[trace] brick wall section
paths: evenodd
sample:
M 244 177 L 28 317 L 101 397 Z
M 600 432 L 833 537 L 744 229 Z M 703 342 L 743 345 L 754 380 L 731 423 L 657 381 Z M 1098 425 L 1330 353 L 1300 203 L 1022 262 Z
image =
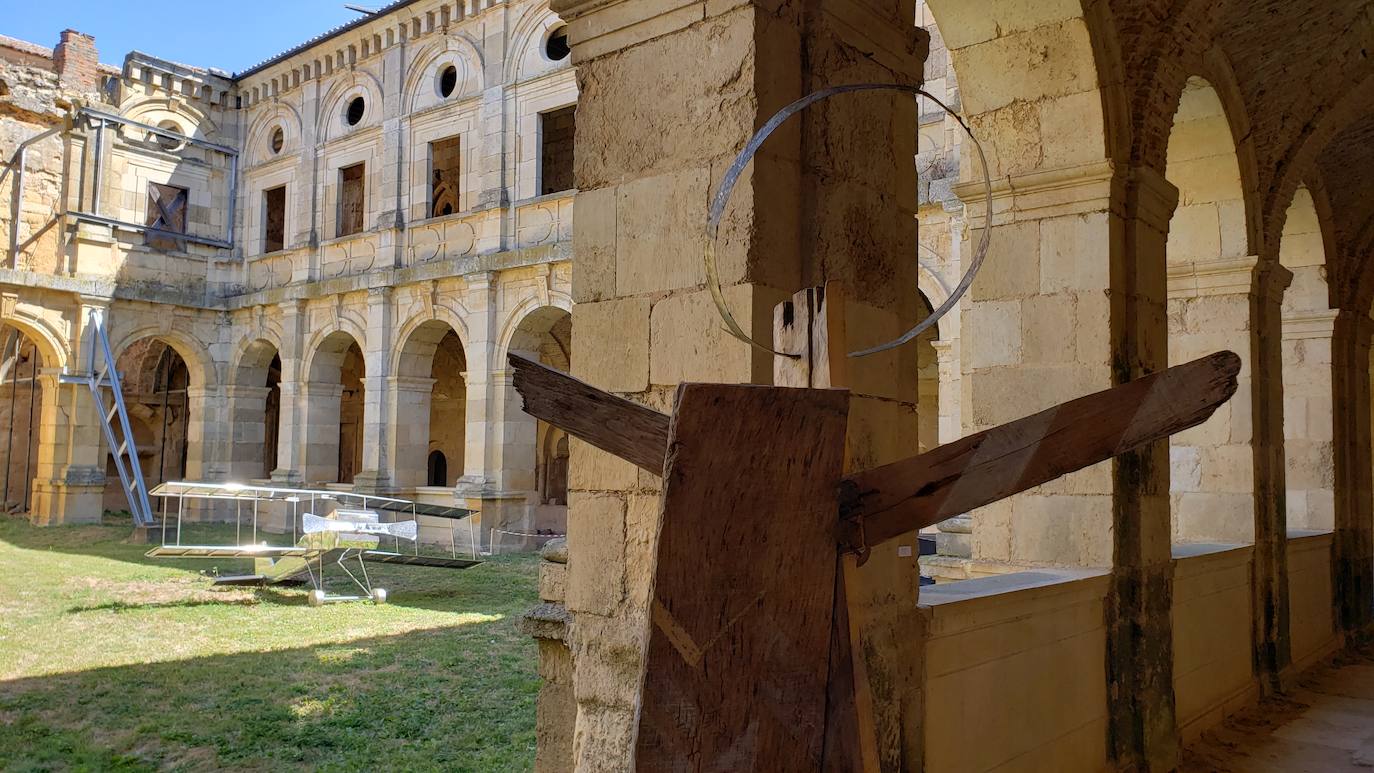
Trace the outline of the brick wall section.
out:
M 63 86 L 69 89 L 81 91 L 97 91 L 101 72 L 94 37 L 67 28 L 61 34 L 61 38 L 53 53 L 54 69 L 58 74 Z

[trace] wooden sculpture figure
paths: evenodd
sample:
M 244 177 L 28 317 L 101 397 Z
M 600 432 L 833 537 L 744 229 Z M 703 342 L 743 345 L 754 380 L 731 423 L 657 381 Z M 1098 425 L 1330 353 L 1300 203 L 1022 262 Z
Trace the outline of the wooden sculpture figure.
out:
M 804 290 L 776 311 L 775 348 L 807 352 L 798 359 L 778 358 L 773 386 L 683 383 L 670 416 L 620 398 L 513 354 L 509 357 L 526 412 L 663 478 L 660 529 L 635 755 L 637 771 L 842 771 L 879 769 L 872 702 L 854 652 L 845 581 L 870 550 L 895 537 L 1004 498 L 1202 423 L 1235 392 L 1240 360 L 1232 352 L 1220 352 L 953 442 L 907 459 L 846 476 L 843 469 L 849 394 L 844 387 L 843 306 L 833 288 Z

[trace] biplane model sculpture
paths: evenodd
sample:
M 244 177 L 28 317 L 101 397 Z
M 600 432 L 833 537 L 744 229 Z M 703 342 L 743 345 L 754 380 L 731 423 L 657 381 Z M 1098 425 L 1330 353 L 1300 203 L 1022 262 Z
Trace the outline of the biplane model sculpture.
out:
M 1204 421 L 1235 392 L 1240 359 L 1231 352 L 1216 353 L 967 437 L 901 461 L 847 475 L 843 474 L 849 394 L 844 386 L 843 304 L 834 286 L 803 291 L 775 309 L 775 345 L 804 353 L 775 359 L 774 386 L 686 383 L 679 385 L 671 417 L 511 353 L 510 360 L 526 412 L 662 478 L 661 516 L 633 759 L 639 771 L 807 771 L 896 769 L 893 734 L 874 731 L 879 704 L 861 648 L 864 607 L 852 608 L 857 569 L 880 544 L 1162 439 Z
M 388 591 L 373 584 L 367 570 L 368 563 L 464 569 L 480 563 L 471 510 L 423 504 L 401 499 L 348 492 L 255 486 L 232 483 L 164 482 L 149 493 L 177 503 L 174 526 L 164 512 L 161 543 L 145 554 L 154 558 L 253 559 L 253 574 L 216 577 L 216 585 L 312 584 L 308 599 L 313 606 L 338 601 L 370 600 L 384 604 Z M 234 503 L 234 540 L 228 544 L 182 544 L 185 501 Z M 421 553 L 419 535 L 420 517 L 443 519 L 449 523 L 449 556 Z M 265 506 L 290 511 L 291 544 L 273 545 L 259 538 L 267 535 L 260 517 Z M 334 594 L 326 589 L 326 569 L 335 567 L 360 590 L 361 594 Z M 458 557 L 456 524 L 467 519 L 471 558 Z M 394 544 L 395 550 L 382 549 L 388 540 Z M 402 550 L 402 540 L 411 544 L 411 550 Z M 245 504 L 250 518 L 245 531 Z M 277 524 L 285 535 L 285 523 Z

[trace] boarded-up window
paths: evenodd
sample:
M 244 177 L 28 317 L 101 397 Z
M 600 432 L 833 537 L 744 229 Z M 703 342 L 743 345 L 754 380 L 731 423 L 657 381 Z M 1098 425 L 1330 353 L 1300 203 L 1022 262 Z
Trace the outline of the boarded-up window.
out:
M 151 229 L 167 233 L 187 233 L 188 192 L 186 188 L 149 182 L 148 187 L 148 197 L 145 223 Z M 156 250 L 185 249 L 183 241 L 151 231 L 146 234 L 145 243 Z
M 341 168 L 339 172 L 339 182 L 340 192 L 337 236 L 341 237 L 363 231 L 365 200 L 365 164 L 357 164 L 352 166 Z
M 265 191 L 263 195 L 264 217 L 264 252 L 274 252 L 284 249 L 286 188 L 282 186 Z
M 430 143 L 431 165 L 431 218 L 447 215 L 460 211 L 460 161 L 461 147 L 460 138 L 452 137 Z
M 540 195 L 544 195 L 569 190 L 574 187 L 573 174 L 573 156 L 575 133 L 575 106 L 540 114 L 541 166 Z

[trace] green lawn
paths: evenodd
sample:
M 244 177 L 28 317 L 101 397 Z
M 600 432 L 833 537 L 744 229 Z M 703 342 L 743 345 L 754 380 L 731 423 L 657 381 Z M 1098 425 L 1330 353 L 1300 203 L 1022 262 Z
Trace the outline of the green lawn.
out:
M 202 572 L 239 573 L 249 566 L 230 561 L 156 560 L 142 557 L 147 546 L 124 544 L 130 526 L 37 528 L 0 516 L 0 770 L 273 770 L 303 767 L 332 770 L 425 769 L 485 771 L 528 770 L 533 766 L 537 649 L 515 626 L 520 614 L 537 601 L 535 556 L 502 556 L 465 571 L 377 567 L 373 582 L 390 590 L 390 602 L 307 606 L 304 589 L 212 589 Z

